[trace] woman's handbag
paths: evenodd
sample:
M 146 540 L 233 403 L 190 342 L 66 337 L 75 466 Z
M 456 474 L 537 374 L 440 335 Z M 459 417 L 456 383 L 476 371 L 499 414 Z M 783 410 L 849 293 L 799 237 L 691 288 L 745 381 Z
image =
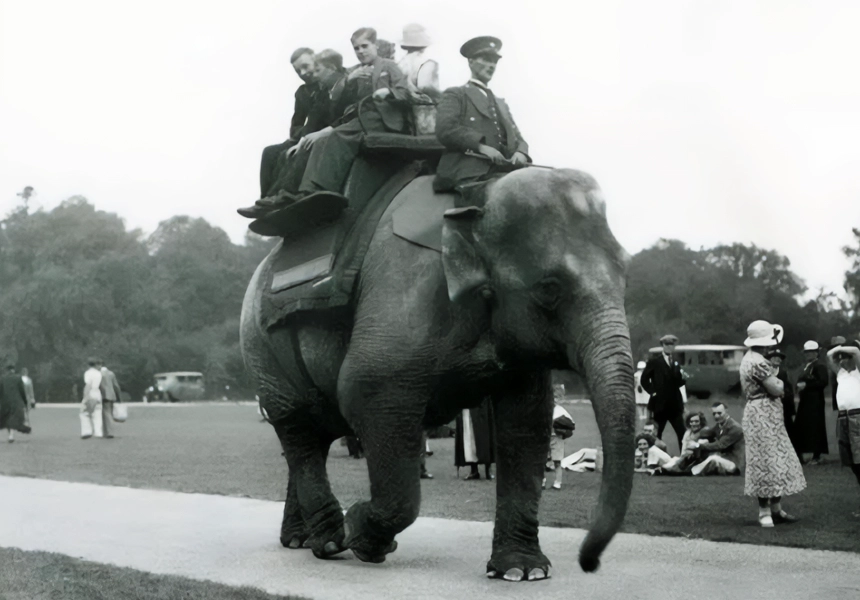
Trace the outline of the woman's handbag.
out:
M 115 422 L 126 422 L 128 415 L 127 407 L 123 404 L 115 402 L 113 405 L 112 415 Z

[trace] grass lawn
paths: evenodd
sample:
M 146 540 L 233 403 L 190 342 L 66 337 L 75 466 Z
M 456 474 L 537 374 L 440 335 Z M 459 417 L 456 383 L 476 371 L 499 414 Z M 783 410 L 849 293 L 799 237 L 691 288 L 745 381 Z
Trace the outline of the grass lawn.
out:
M 131 569 L 106 565 L 80 560 L 59 554 L 40 552 L 27 552 L 17 549 L 0 548 L 0 600 L 118 600 L 122 599 L 149 600 L 179 599 L 190 600 L 302 600 L 295 596 L 275 596 L 253 588 L 243 587 L 239 588 L 181 577 L 156 575 Z
M 117 426 L 117 440 L 79 439 L 76 409 L 42 407 L 31 413 L 33 435 L 19 437 L 15 444 L 0 443 L 0 474 L 72 481 L 284 500 L 288 469 L 272 427 L 260 421 L 254 407 L 233 405 L 149 407 L 131 405 L 129 422 Z M 671 478 L 636 474 L 633 493 L 623 531 L 639 533 L 860 552 L 860 519 L 850 517 L 860 504 L 860 490 L 852 474 L 839 465 L 832 434 L 835 415 L 827 409 L 831 450 L 824 465 L 804 468 L 809 487 L 801 494 L 786 498 L 783 506 L 803 520 L 796 524 L 763 531 L 757 524 L 757 503 L 743 495 L 743 477 Z M 493 481 L 460 481 L 453 465 L 453 439 L 431 440 L 434 456 L 428 458 L 428 468 L 436 478 L 422 481 L 422 516 L 488 521 L 494 518 L 495 497 Z M 542 525 L 587 528 L 599 492 L 600 474 L 566 472 L 562 491 L 546 490 L 541 506 Z M 334 491 L 344 507 L 370 495 L 365 460 L 350 459 L 345 447 L 334 444 L 327 467 Z M 596 446 L 599 438 L 589 404 L 572 404 L 568 406 L 577 423 L 577 431 L 567 442 L 567 451 Z M 664 434 L 671 452 L 677 452 L 677 441 L 672 431 Z M 734 399 L 728 411 L 739 420 L 743 409 Z M 691 407 L 706 410 L 710 402 L 692 400 Z

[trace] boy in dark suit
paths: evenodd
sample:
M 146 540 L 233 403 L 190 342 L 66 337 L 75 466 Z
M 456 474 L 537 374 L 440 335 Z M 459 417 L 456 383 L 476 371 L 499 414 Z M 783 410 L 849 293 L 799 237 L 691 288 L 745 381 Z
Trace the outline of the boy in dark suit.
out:
M 485 180 L 502 165 L 521 166 L 530 162 L 527 143 L 523 139 L 504 100 L 495 96 L 488 86 L 500 57 L 501 40 L 490 36 L 485 36 L 468 40 L 460 49 L 460 54 L 468 59 L 471 75 L 469 82 L 463 86 L 450 88 L 445 91 L 437 108 L 436 137 L 447 148 L 438 165 L 434 186 L 435 191 L 450 191 L 460 185 Z M 482 156 L 469 156 L 466 151 Z
M 659 357 L 650 359 L 647 363 L 640 380 L 642 386 L 651 396 L 649 403 L 649 411 L 653 413 L 653 417 L 658 427 L 657 435 L 660 439 L 667 423 L 671 424 L 677 435 L 680 448 L 685 430 L 683 419 L 684 404 L 680 388 L 686 383 L 681 370 L 680 365 L 674 360 L 673 355 L 678 339 L 675 335 L 664 335 L 660 340 L 662 352 Z

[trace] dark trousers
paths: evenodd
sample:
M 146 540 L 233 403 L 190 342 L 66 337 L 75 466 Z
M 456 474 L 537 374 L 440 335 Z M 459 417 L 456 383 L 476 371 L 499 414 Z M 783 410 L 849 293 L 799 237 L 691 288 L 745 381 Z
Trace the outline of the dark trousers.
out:
M 361 114 L 364 128 L 357 118 L 335 128 L 328 137 L 324 145 L 314 143 L 299 190 L 303 192 L 329 191 L 341 193 L 346 179 L 360 148 L 364 132 L 385 132 L 387 129 L 380 115 L 374 111 L 368 111 Z
M 279 167 L 276 171 L 276 179 L 269 189 L 263 193 L 267 196 L 275 195 L 282 190 L 294 194 L 298 191 L 311 154 L 309 150 L 298 150 Z M 325 139 L 315 142 L 315 146 L 320 145 L 325 145 Z
M 670 413 L 663 413 L 661 414 L 655 414 L 654 419 L 658 428 L 658 437 L 662 440 L 662 435 L 666 426 L 667 422 L 672 426 L 678 438 L 679 447 L 681 447 L 683 437 L 685 433 L 685 427 L 682 413 L 668 414 Z
M 298 142 L 289 139 L 282 143 L 265 147 L 262 153 L 260 171 L 260 179 L 261 197 L 269 196 L 271 187 L 278 177 L 279 163 L 283 161 L 282 153 Z

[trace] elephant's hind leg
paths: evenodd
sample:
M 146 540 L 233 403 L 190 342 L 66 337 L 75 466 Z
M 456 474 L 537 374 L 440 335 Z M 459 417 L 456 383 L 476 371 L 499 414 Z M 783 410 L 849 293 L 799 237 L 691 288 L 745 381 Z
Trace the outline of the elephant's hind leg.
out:
M 281 543 L 290 548 L 307 547 L 319 558 L 326 558 L 345 550 L 342 510 L 330 487 L 326 471 L 326 461 L 332 438 L 320 430 L 309 420 L 302 422 L 291 420 L 289 424 L 275 423 L 275 430 L 281 442 L 288 463 L 289 473 L 287 497 L 281 531 Z
M 297 479 L 290 475 L 289 477 L 285 504 L 281 528 L 280 539 L 282 545 L 287 548 L 294 549 L 305 547 L 305 543 L 310 535 L 309 530 L 304 521 L 298 500 L 297 487 Z

